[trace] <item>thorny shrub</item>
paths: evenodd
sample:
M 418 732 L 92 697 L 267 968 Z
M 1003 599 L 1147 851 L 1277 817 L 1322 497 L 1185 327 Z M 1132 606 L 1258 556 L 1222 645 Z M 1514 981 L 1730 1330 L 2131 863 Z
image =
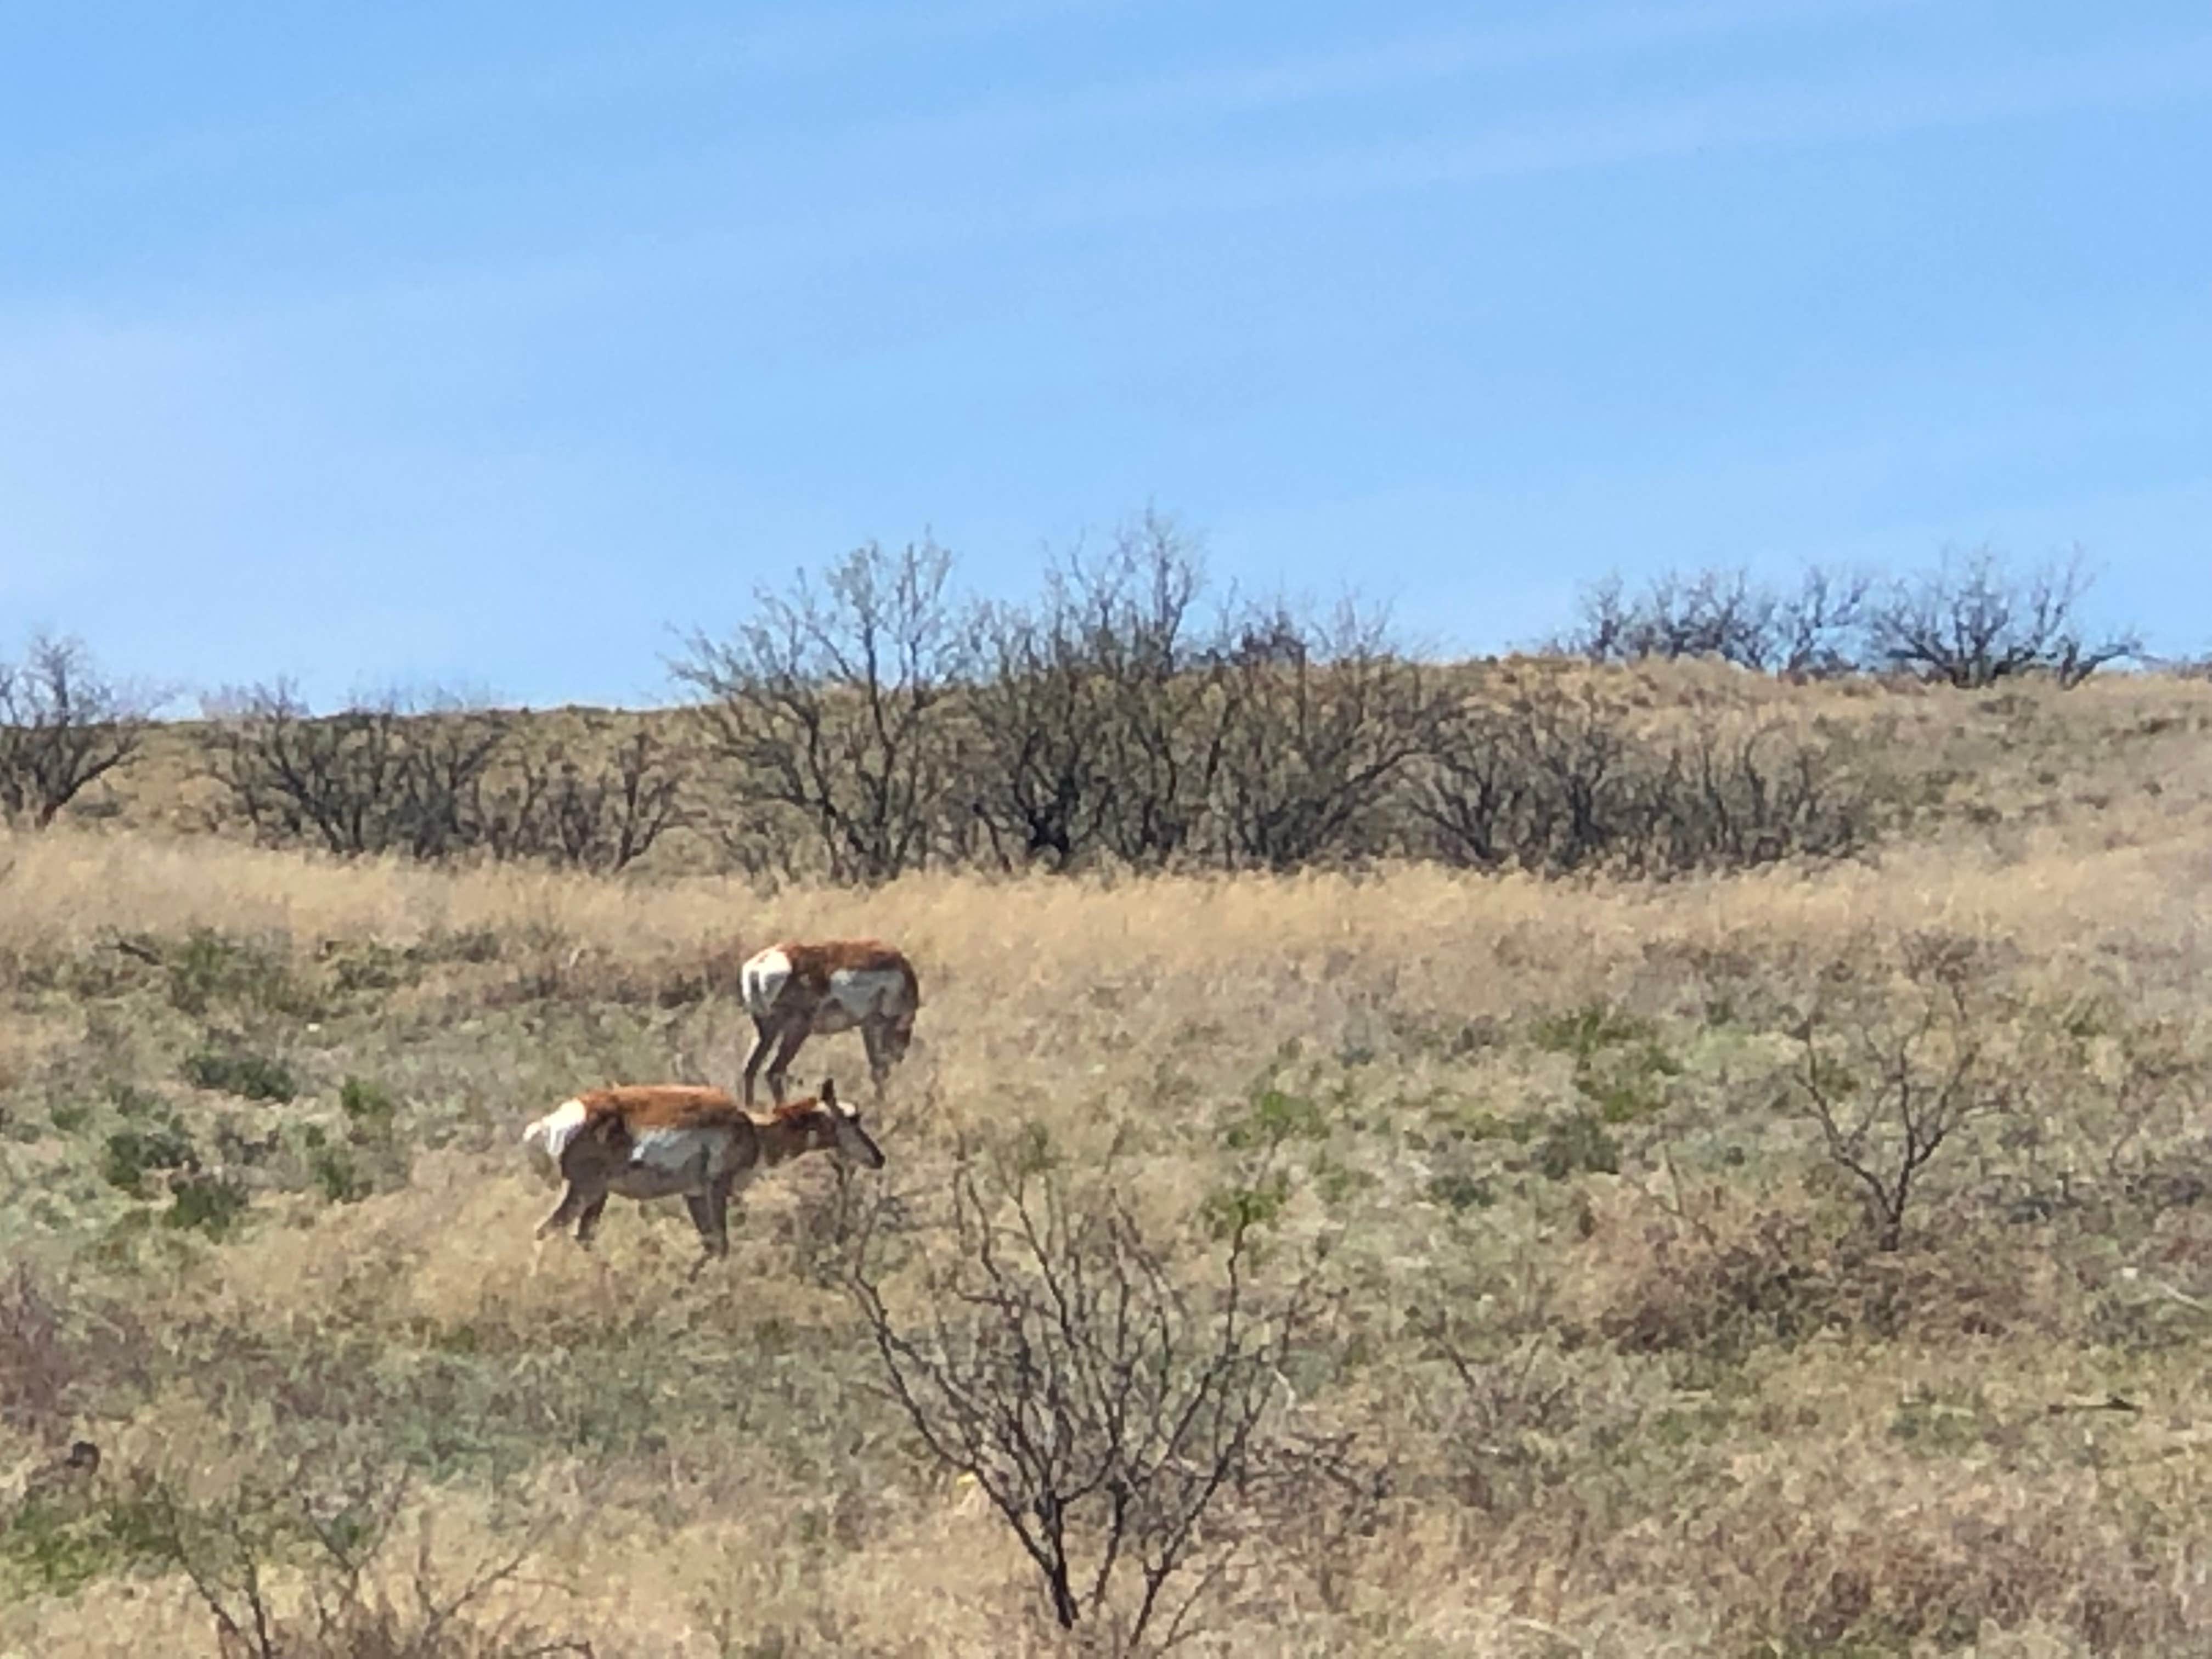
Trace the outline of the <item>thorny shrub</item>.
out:
M 1245 1539 L 1234 1497 L 1261 1475 L 1271 1444 L 1268 1422 L 1287 1357 L 1316 1331 L 1325 1308 L 1312 1270 L 1279 1289 L 1264 1288 L 1254 1273 L 1259 1228 L 1243 1214 L 1230 1220 L 1206 1280 L 1190 1285 L 1108 1185 L 1079 1194 L 1047 1158 L 1028 1155 L 987 1163 L 963 1150 L 951 1177 L 951 1212 L 939 1238 L 921 1240 L 922 1298 L 892 1297 L 864 1240 L 849 1282 L 881 1359 L 885 1388 L 933 1462 L 975 1482 L 1037 1569 L 1059 1625 L 1098 1624 L 1113 1650 L 1127 1653 L 1172 1645 L 1201 1616 L 1207 1593 L 1234 1565 Z

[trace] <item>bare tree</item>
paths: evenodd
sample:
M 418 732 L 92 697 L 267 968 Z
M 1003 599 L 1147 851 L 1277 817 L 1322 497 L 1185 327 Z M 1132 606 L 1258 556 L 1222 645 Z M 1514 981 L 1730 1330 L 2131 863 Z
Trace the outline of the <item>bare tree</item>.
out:
M 1440 710 L 1429 751 L 1412 779 L 1407 797 L 1413 813 L 1428 824 L 1437 838 L 1435 849 L 1449 862 L 1492 867 L 1525 860 L 1528 846 L 1522 829 L 1528 817 L 1528 798 L 1534 784 L 1514 727 L 1505 710 L 1471 696 Z
M 1230 710 L 1214 793 L 1215 835 L 1225 861 L 1285 869 L 1341 853 L 1363 851 L 1361 830 L 1373 827 L 1397 775 L 1429 743 L 1436 702 L 1422 668 L 1394 650 L 1383 617 L 1346 604 L 1325 624 L 1310 625 L 1280 607 L 1247 615 L 1222 654 Z
M 1238 1534 L 1218 1500 L 1253 1474 L 1263 1451 L 1263 1424 L 1284 1359 L 1314 1326 L 1320 1304 L 1310 1277 L 1272 1297 L 1251 1283 L 1254 1214 L 1239 1206 L 1227 1221 L 1217 1277 L 1201 1291 L 1184 1288 L 1116 1197 L 1078 1200 L 1050 1170 L 1022 1162 L 984 1179 L 964 1150 L 952 1177 L 949 1249 L 923 1261 L 923 1291 L 905 1314 L 884 1293 L 868 1242 L 861 1243 L 850 1284 L 878 1346 L 889 1392 L 934 1461 L 973 1480 L 1038 1569 L 1057 1622 L 1104 1621 L 1121 1652 L 1170 1647 L 1187 1629 L 1206 1593 L 1233 1561 Z M 1114 1594 L 1123 1576 L 1135 1581 L 1126 1598 Z
M 1812 565 L 1802 571 L 1796 592 L 1778 597 L 1771 615 L 1767 660 L 1751 665 L 1786 674 L 1829 678 L 1861 671 L 1869 659 L 1866 635 L 1875 578 L 1863 570 L 1838 571 Z
M 1757 864 L 1798 854 L 1836 856 L 1852 852 L 1869 835 L 1874 810 L 1867 787 L 1838 766 L 1831 743 L 1816 730 L 1794 733 L 1784 725 L 1724 717 L 1698 719 L 1689 732 L 1642 730 L 1636 710 L 1592 684 L 1570 685 L 1547 678 L 1502 703 L 1472 695 L 1443 712 L 1426 753 L 1412 769 L 1406 802 L 1431 835 L 1431 851 L 1453 862 L 1561 872 L 1600 864 L 1647 876 Z
M 1647 872 L 1668 873 L 1705 867 L 1742 867 L 1802 854 L 1837 858 L 1855 851 L 1869 835 L 1873 807 L 1864 787 L 1839 774 L 1828 746 L 1815 736 L 1795 736 L 1779 723 L 1700 719 L 1690 736 L 1674 744 L 1644 790 L 1643 824 L 1646 844 L 1634 861 Z
M 91 783 L 131 763 L 142 748 L 154 700 L 120 685 L 100 672 L 87 648 L 79 640 L 34 635 L 20 663 L 0 663 L 0 806 L 11 821 L 43 829 Z
M 511 764 L 497 780 L 481 777 L 472 785 L 469 817 L 499 857 L 538 860 L 606 872 L 619 872 L 646 854 L 662 836 L 687 821 L 685 794 L 690 780 L 686 758 L 639 720 L 632 720 L 627 734 L 611 745 L 564 742 L 518 746 Z
M 1169 520 L 1151 514 L 1121 531 L 1102 556 L 1073 556 L 1048 571 L 1044 592 L 1036 607 L 988 606 L 977 614 L 976 681 L 969 702 L 978 740 L 964 789 L 1000 863 L 1046 859 L 1062 867 L 1103 850 L 1134 866 L 1155 866 L 1190 845 L 1207 806 L 1230 716 L 1219 691 L 1222 672 L 1193 623 L 1204 573 L 1197 554 Z
M 953 703 L 969 645 L 947 601 L 951 555 L 930 541 L 890 553 L 871 542 L 834 565 L 819 590 L 803 574 L 788 596 L 761 591 L 756 616 L 726 642 L 695 634 L 674 677 L 699 695 L 702 738 L 707 752 L 726 763 L 728 797 L 749 825 L 762 807 L 788 817 L 799 831 L 813 837 L 833 877 L 880 881 L 932 861 L 954 759 Z
M 278 844 L 306 841 L 346 856 L 400 851 L 422 859 L 444 858 L 483 843 L 483 827 L 474 815 L 484 778 L 511 736 L 512 720 L 495 711 L 462 708 L 434 696 L 414 700 L 395 693 L 318 717 L 288 681 L 228 694 L 216 705 L 205 741 L 204 769 L 228 793 L 229 804 L 264 842 Z
M 2106 664 L 2139 654 L 2140 636 L 2126 629 L 2094 639 L 2084 629 L 2079 609 L 2093 582 L 2079 551 L 2018 574 L 1991 550 L 1984 547 L 1961 556 L 1948 556 L 1935 571 L 1891 584 L 1871 610 L 1869 624 L 1875 658 L 1925 678 L 1964 689 L 1980 689 L 2027 672 L 2049 673 L 2061 686 L 2072 687 Z
M 1872 577 L 1810 565 L 1801 572 L 1795 592 L 1755 580 L 1745 570 L 1662 571 L 1632 597 L 1617 574 L 1585 586 L 1578 599 L 1577 627 L 1547 643 L 1549 652 L 1615 663 L 1712 656 L 1761 672 L 1833 675 L 1862 666 Z
M 1907 942 L 1899 985 L 1867 985 L 1846 971 L 1832 975 L 1796 1025 L 1800 1057 L 1790 1079 L 1794 1100 L 1818 1128 L 1826 1154 L 1860 1187 L 1879 1249 L 1893 1252 L 1902 1243 L 1906 1215 L 1930 1162 L 1970 1119 L 2008 1107 L 2017 1087 L 1988 1046 L 1993 1015 L 1978 1004 L 1974 952 L 1957 940 L 1931 937 Z
M 1571 689 L 1548 682 L 1520 693 L 1510 706 L 1513 733 L 1523 748 L 1535 786 L 1525 793 L 1526 816 L 1522 831 L 1533 867 L 1571 871 L 1595 862 L 1627 836 L 1635 793 L 1629 775 L 1637 744 L 1626 710 L 1609 701 L 1595 684 Z
M 1039 613 L 1009 605 L 981 606 L 974 618 L 978 676 L 969 702 L 978 738 L 962 789 L 997 862 L 1006 869 L 1042 860 L 1063 869 L 1080 861 L 1099 844 L 1115 804 L 1116 782 L 1100 738 L 1110 689 L 1088 647 L 1068 596 L 1054 585 Z
M 225 1499 L 195 1502 L 161 1477 L 141 1477 L 114 1506 L 112 1530 L 149 1562 L 180 1573 L 210 1617 L 220 1659 L 360 1659 L 363 1656 L 408 1656 L 410 1659 L 548 1659 L 561 1654 L 591 1659 L 591 1643 L 543 1632 L 515 1615 L 491 1616 L 484 1606 L 497 1590 L 518 1579 L 528 1547 L 475 1566 L 454 1582 L 450 1547 L 440 1547 L 425 1517 L 410 1561 L 395 1547 L 411 1483 L 405 1471 L 326 1455 L 299 1456 L 276 1477 L 256 1473 Z M 395 1567 L 406 1584 L 404 1597 L 385 1587 Z

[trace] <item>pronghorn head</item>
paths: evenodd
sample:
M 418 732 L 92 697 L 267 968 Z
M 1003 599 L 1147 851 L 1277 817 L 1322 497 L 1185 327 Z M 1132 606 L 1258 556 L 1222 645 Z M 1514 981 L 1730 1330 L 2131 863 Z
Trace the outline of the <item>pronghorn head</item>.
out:
M 836 1151 L 839 1156 L 867 1169 L 878 1170 L 884 1166 L 884 1154 L 864 1129 L 859 1111 L 837 1101 L 832 1079 L 824 1078 L 819 1094 L 819 1103 L 831 1127 Z

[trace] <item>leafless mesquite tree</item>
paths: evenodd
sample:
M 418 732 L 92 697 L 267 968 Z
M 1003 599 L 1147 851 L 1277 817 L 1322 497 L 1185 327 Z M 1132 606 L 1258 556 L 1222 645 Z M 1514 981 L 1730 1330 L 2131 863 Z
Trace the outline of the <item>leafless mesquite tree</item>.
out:
M 1711 656 L 1758 672 L 1804 675 L 1833 675 L 1854 671 L 1865 661 L 1863 636 L 1875 579 L 1866 573 L 1807 567 L 1794 590 L 1756 580 L 1745 570 L 1665 571 L 1632 595 L 1617 574 L 1585 587 L 1578 600 L 1579 621 L 1575 628 L 1549 643 L 1551 652 L 1613 663 Z
M 1249 613 L 1237 628 L 1219 661 L 1228 714 L 1214 787 L 1215 833 L 1224 863 L 1288 870 L 1336 853 L 1380 850 L 1358 845 L 1362 825 L 1379 830 L 1380 808 L 1409 763 L 1429 748 L 1438 702 L 1429 676 L 1393 648 L 1386 618 L 1347 603 L 1318 626 L 1279 608 Z
M 1449 705 L 1435 719 L 1429 749 L 1411 769 L 1406 799 L 1413 814 L 1428 826 L 1434 852 L 1450 860 L 1486 866 L 1512 865 L 1553 873 L 1604 864 L 1646 876 L 1755 864 L 1802 854 L 1832 857 L 1851 851 L 1868 834 L 1873 805 L 1817 731 L 1732 717 L 1699 719 L 1689 730 L 1644 731 L 1639 712 L 1596 687 L 1545 680 L 1501 702 L 1471 696 Z
M 501 858 L 533 859 L 606 872 L 620 872 L 648 852 L 664 836 L 689 821 L 690 777 L 687 757 L 640 721 L 605 754 L 592 754 L 582 745 L 518 744 L 499 778 L 481 777 L 471 795 L 469 817 L 472 829 Z
M 379 1565 L 391 1564 L 411 1483 L 404 1471 L 360 1462 L 335 1470 L 303 1456 L 279 1471 L 252 1476 L 224 1499 L 194 1502 L 163 1477 L 142 1477 L 113 1509 L 111 1528 L 147 1559 L 182 1573 L 213 1622 L 216 1652 L 225 1659 L 550 1659 L 557 1654 L 590 1659 L 590 1643 L 547 1633 L 514 1617 L 484 1619 L 483 1605 L 494 1591 L 520 1577 L 527 1549 L 477 1565 L 456 1583 L 427 1519 L 421 1522 L 402 1598 L 377 1583 Z
M 1947 557 L 1933 572 L 1890 583 L 1869 612 L 1870 646 L 1876 659 L 1961 689 L 1978 689 L 2028 672 L 2048 672 L 2063 687 L 2076 685 L 2106 664 L 2140 654 L 2142 640 L 2130 629 L 2093 638 L 2079 614 L 2092 580 L 2081 551 L 2017 574 L 1990 548 Z
M 417 700 L 395 694 L 317 717 L 289 681 L 227 694 L 214 706 L 204 763 L 235 811 L 264 842 L 319 842 L 328 852 L 348 856 L 399 851 L 420 859 L 443 858 L 478 844 L 483 836 L 471 817 L 488 772 L 511 735 L 512 720 L 495 711 L 468 708 L 434 696 Z
M 1230 711 L 1222 695 L 1212 624 L 1196 615 L 1205 575 L 1198 553 L 1168 520 L 1150 514 L 1121 531 L 1102 555 L 1073 554 L 1048 571 L 1043 594 L 1034 605 L 984 605 L 975 615 L 974 684 L 967 702 L 976 741 L 963 781 L 970 809 L 1002 867 L 1042 859 L 1063 868 L 1104 853 L 1138 868 L 1155 866 L 1179 855 L 1196 840 L 1219 767 Z
M 2080 614 L 2093 580 L 2081 551 L 2021 571 L 1986 547 L 1962 555 L 1948 553 L 1932 570 L 1899 577 L 1806 567 L 1794 590 L 1758 581 L 1742 570 L 1662 573 L 1633 594 L 1616 574 L 1590 585 L 1580 596 L 1577 626 L 1548 643 L 1549 651 L 1607 663 L 1711 655 L 1754 671 L 1795 675 L 1830 675 L 1892 667 L 1963 689 L 1978 689 L 2023 673 L 2045 673 L 2069 688 L 2108 663 L 2142 655 L 2141 636 L 2128 628 L 2094 636 Z
M 141 750 L 155 698 L 125 687 L 102 673 L 81 641 L 41 635 L 33 638 L 21 661 L 0 664 L 0 807 L 10 821 L 43 829 L 91 783 L 131 763 Z
M 763 808 L 783 818 L 785 831 L 812 837 L 833 878 L 877 881 L 932 862 L 955 757 L 950 724 L 969 643 L 949 599 L 950 554 L 931 541 L 890 551 L 872 542 L 844 556 L 818 587 L 803 574 L 789 596 L 760 591 L 756 615 L 725 641 L 695 633 L 673 675 L 698 696 L 702 749 L 726 765 L 727 791 L 750 834 Z
M 2017 1097 L 2017 1080 L 1992 1050 L 1992 1034 L 1999 1021 L 1990 994 L 1978 988 L 1976 953 L 1957 940 L 1933 937 L 1907 942 L 1899 985 L 1867 984 L 1856 974 L 1838 970 L 1796 1021 L 1797 1060 L 1788 1080 L 1792 1100 L 1817 1128 L 1826 1155 L 1859 1187 L 1879 1249 L 1894 1252 L 1903 1243 L 1907 1214 L 1929 1164 L 1972 1119 L 2008 1109 Z
M 1227 1495 L 1257 1475 L 1267 1448 L 1267 1420 L 1286 1356 L 1316 1328 L 1322 1301 L 1313 1276 L 1266 1294 L 1254 1283 L 1255 1224 L 1240 1214 L 1227 1229 L 1215 1273 L 1204 1286 L 1186 1288 L 1116 1198 L 1074 1195 L 1053 1170 L 1000 1164 L 987 1171 L 963 1150 L 951 1182 L 951 1214 L 941 1251 L 923 1256 L 921 1296 L 887 1293 L 869 1240 L 860 1241 L 849 1284 L 880 1354 L 887 1391 L 936 1463 L 972 1479 L 1036 1566 L 1058 1624 L 1101 1623 L 1117 1651 L 1159 1650 L 1189 1633 L 1206 1594 L 1233 1565 L 1242 1534 Z

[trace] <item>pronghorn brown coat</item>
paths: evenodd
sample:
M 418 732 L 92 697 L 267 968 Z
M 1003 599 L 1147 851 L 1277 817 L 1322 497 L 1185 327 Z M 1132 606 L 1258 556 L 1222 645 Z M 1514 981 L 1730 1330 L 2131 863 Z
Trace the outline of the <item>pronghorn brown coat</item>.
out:
M 890 1070 L 908 1052 L 921 1000 L 918 980 L 910 961 L 897 948 L 876 939 L 857 939 L 806 943 L 785 940 L 749 957 L 740 971 L 741 990 L 757 1034 L 744 1067 L 742 1093 L 747 1106 L 754 1102 L 756 1078 L 764 1060 L 773 1054 L 767 1073 L 772 1097 L 780 1103 L 785 1097 L 785 1080 L 793 1059 L 808 1036 L 860 1029 L 874 1086 L 880 1094 Z
M 523 1139 L 543 1174 L 567 1183 L 560 1201 L 536 1230 L 539 1238 L 573 1220 L 577 1241 L 588 1245 L 609 1196 L 617 1193 L 641 1200 L 681 1194 L 702 1241 L 703 1254 L 692 1271 L 727 1253 L 726 1215 L 729 1200 L 761 1170 L 816 1151 L 830 1151 L 869 1168 L 882 1168 L 884 1155 L 862 1127 L 859 1113 L 838 1103 L 832 1081 L 825 1079 L 818 1097 L 793 1102 L 763 1115 L 749 1112 L 724 1090 L 690 1085 L 629 1085 L 586 1091 L 568 1101 L 525 1129 Z

